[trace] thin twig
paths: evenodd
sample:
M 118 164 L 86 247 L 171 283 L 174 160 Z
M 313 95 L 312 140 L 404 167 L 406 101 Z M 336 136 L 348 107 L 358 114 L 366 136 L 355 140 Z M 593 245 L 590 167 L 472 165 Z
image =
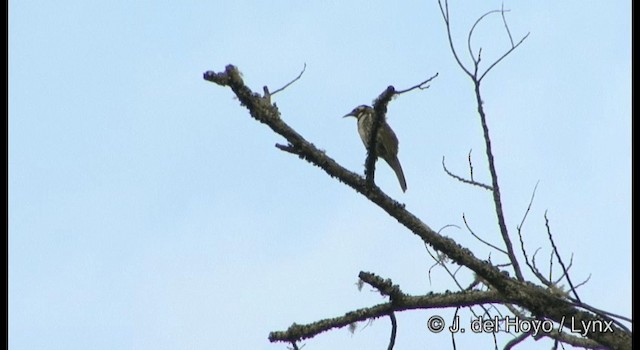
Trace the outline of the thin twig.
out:
M 588 304 L 583 303 L 579 303 L 572 298 L 569 299 L 574 302 L 574 306 L 575 305 L 595 313 L 602 317 L 602 315 L 606 315 L 608 317 L 616 318 L 633 324 L 633 320 L 631 318 L 610 312 L 599 309 Z M 616 320 L 614 320 L 614 324 L 615 323 L 625 330 L 630 331 L 628 327 Z
M 547 212 L 546 210 L 544 215 L 545 221 L 545 225 L 547 229 L 548 236 L 557 259 L 566 275 L 566 278 L 577 301 L 581 302 L 576 290 L 571 280 L 566 267 L 562 260 L 554 241 L 549 225 L 549 221 L 547 216 Z
M 530 211 L 532 204 L 534 200 L 537 189 L 538 186 L 540 181 L 538 180 L 535 185 L 528 205 L 526 210 L 521 221 L 520 225 L 517 226 L 519 232 L 521 230 Z M 522 247 L 523 251 L 524 254 L 524 247 Z
M 478 82 L 482 81 L 485 76 L 500 62 L 518 47 L 530 34 L 530 32 L 529 32 L 516 44 L 504 54 L 499 58 L 485 70 L 485 72 L 478 78 Z
M 480 52 L 479 50 L 478 59 L 476 60 L 473 54 L 471 46 L 471 41 L 473 33 L 477 25 L 486 17 L 491 14 L 500 12 L 500 10 L 491 10 L 480 17 L 478 18 L 471 28 L 468 35 L 467 41 L 468 49 L 470 56 L 474 62 L 474 66 L 478 66 L 480 62 Z
M 509 37 L 510 42 L 512 47 L 514 47 L 514 44 L 512 36 L 510 32 L 510 30 L 506 21 L 505 12 L 507 12 L 510 10 L 504 10 L 504 3 L 502 3 L 501 9 L 501 13 L 505 29 Z
M 563 272 L 559 278 L 554 282 L 554 284 L 558 284 L 564 277 L 567 272 L 568 273 L 570 270 L 573 264 L 574 253 L 571 253 L 570 259 L 568 264 L 567 265 L 566 269 L 566 273 L 563 270 Z M 552 257 L 554 255 L 553 250 L 551 253 Z M 552 278 L 549 279 L 552 280 Z M 551 273 L 550 276 L 551 278 Z
M 453 224 L 448 224 L 444 226 L 439 230 L 437 231 L 440 235 L 441 233 L 444 229 L 452 227 L 456 228 L 461 229 L 460 226 Z
M 431 279 L 430 274 L 432 268 L 438 265 L 442 266 L 449 275 L 454 281 L 460 290 L 464 290 L 464 289 L 455 276 L 444 263 L 441 259 L 436 258 L 429 248 L 425 243 L 425 247 L 428 253 L 436 262 L 436 264 L 429 269 L 429 279 L 431 283 Z
M 446 255 L 442 254 L 438 254 L 437 253 L 438 257 L 434 256 L 434 254 L 430 251 L 429 247 L 425 243 L 425 248 L 429 255 L 437 262 L 428 270 L 429 281 L 431 284 L 431 270 L 438 265 L 442 266 L 449 275 L 454 281 L 454 282 L 458 287 L 461 291 L 467 291 L 474 287 L 474 283 L 469 287 L 464 289 L 456 277 L 456 273 L 464 266 L 459 266 L 456 272 L 452 273 L 450 269 L 446 265 L 444 261 L 446 259 Z M 472 307 L 470 310 L 474 316 L 474 317 L 478 317 Z M 479 306 L 487 312 L 488 312 L 483 304 Z M 441 229 L 441 230 L 447 227 L 452 226 L 458 227 L 454 225 L 447 225 Z
M 279 92 L 283 91 L 285 89 L 298 80 L 299 80 L 305 71 L 306 69 L 306 64 L 305 62 L 302 70 L 297 77 L 282 87 L 270 93 L 270 96 L 272 96 Z
M 470 172 L 470 177 L 471 181 L 474 181 L 473 170 L 473 166 L 471 156 L 472 150 L 471 148 L 468 154 L 468 160 Z
M 459 316 L 458 317 L 458 312 L 460 308 L 461 307 L 456 307 L 453 317 L 452 324 L 456 324 L 457 320 L 456 320 Z M 458 348 L 456 348 L 455 337 L 455 333 L 457 332 L 449 332 L 451 333 L 452 347 L 454 350 Z
M 497 350 L 498 350 L 497 337 L 497 332 L 491 332 L 493 338 L 494 344 L 494 349 Z
M 477 239 L 481 242 L 490 247 L 497 250 L 502 253 L 506 255 L 508 255 L 508 253 L 504 250 L 484 240 L 474 233 L 467 222 L 465 214 L 463 213 L 462 217 L 465 225 L 469 232 Z
M 395 315 L 393 311 L 389 312 L 389 316 L 391 323 L 392 327 L 391 332 L 389 344 L 387 349 L 389 350 L 393 350 L 393 348 L 395 343 L 397 331 L 397 321 Z
M 427 84 L 438 76 L 439 73 L 436 73 L 436 74 L 422 82 L 411 87 L 403 90 L 397 91 L 394 93 L 397 95 L 405 93 L 413 90 L 416 89 L 424 90 L 429 88 L 429 86 L 425 86 L 423 85 Z
M 459 176 L 454 174 L 447 169 L 445 163 L 445 158 L 443 155 L 442 161 L 442 165 L 444 170 L 448 175 L 461 182 L 480 187 L 485 189 L 491 191 L 493 190 L 491 186 L 475 181 L 465 179 Z
M 428 276 L 430 284 L 432 283 L 431 277 L 431 273 L 432 269 L 439 265 L 444 267 L 446 271 L 447 271 L 459 288 L 461 288 L 460 284 L 455 277 L 455 274 L 449 271 L 445 264 L 446 260 L 448 259 L 445 254 L 437 253 L 435 255 L 430 251 L 429 247 L 425 243 L 425 248 L 429 254 L 435 262 L 428 270 Z M 460 229 L 462 229 L 458 226 L 453 224 L 449 224 L 442 227 L 437 233 L 440 234 L 445 229 L 450 227 L 454 227 Z
M 549 275 L 548 279 L 549 281 L 553 281 L 553 262 L 554 252 L 552 251 L 550 252 L 549 271 Z M 563 273 L 556 283 L 560 281 L 564 275 L 564 273 Z
M 586 284 L 590 280 L 591 276 L 591 274 L 589 274 L 589 276 L 583 281 L 577 284 L 576 285 L 575 287 L 576 289 Z
M 552 285 L 553 285 L 553 283 L 542 275 L 539 269 L 536 264 L 536 258 L 537 254 L 541 249 L 541 247 L 538 247 L 535 251 L 532 257 L 531 261 L 532 267 L 533 265 L 532 271 L 539 279 L 544 285 L 548 287 Z
M 521 251 L 525 259 L 525 263 L 538 279 L 546 285 L 548 285 L 547 280 L 542 275 L 536 267 L 530 263 L 524 244 L 522 232 L 522 229 L 530 211 L 533 203 L 539 182 L 539 180 L 534 187 L 529 203 L 520 223 L 517 227 L 517 232 L 519 239 L 520 243 Z M 535 251 L 537 252 L 539 249 Z
M 456 61 L 462 70 L 470 77 L 474 76 L 464 65 L 459 58 L 454 46 L 452 37 L 451 32 L 450 19 L 448 5 L 448 1 L 446 0 L 444 1 L 445 7 L 443 8 L 441 0 L 438 0 L 438 4 L 440 8 L 447 32 L 448 40 L 452 54 L 453 54 Z

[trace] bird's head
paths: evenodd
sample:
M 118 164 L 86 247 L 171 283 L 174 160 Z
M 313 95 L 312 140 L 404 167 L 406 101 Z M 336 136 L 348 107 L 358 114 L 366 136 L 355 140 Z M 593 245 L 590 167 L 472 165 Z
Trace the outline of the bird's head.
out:
M 347 114 L 343 116 L 343 118 L 350 117 L 354 117 L 358 119 L 367 114 L 373 112 L 373 108 L 369 106 L 365 105 L 360 105 Z

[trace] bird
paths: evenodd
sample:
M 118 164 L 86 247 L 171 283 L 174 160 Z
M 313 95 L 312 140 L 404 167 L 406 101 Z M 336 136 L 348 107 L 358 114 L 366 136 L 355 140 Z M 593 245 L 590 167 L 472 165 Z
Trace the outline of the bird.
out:
M 394 132 L 384 119 L 379 126 L 376 142 L 376 152 L 377 156 L 385 160 L 395 173 L 399 181 L 402 191 L 405 192 L 407 188 L 406 182 L 402 168 L 397 156 L 398 152 L 398 140 Z M 342 117 L 355 117 L 357 121 L 358 132 L 365 147 L 368 151 L 371 130 L 375 116 L 375 112 L 373 108 L 367 105 L 360 105 L 347 114 Z

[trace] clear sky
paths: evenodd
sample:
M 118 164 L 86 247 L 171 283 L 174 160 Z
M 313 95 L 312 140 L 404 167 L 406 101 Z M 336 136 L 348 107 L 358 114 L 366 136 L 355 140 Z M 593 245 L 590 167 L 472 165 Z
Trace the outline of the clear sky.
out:
M 428 90 L 407 93 L 391 102 L 388 118 L 400 140 L 400 157 L 409 187 L 403 194 L 391 170 L 381 163 L 376 179 L 380 187 L 435 229 L 451 224 L 462 226 L 463 212 L 476 233 L 496 244 L 500 244 L 489 193 L 457 182 L 442 172 L 442 156 L 452 171 L 467 175 L 467 153 L 472 150 L 475 179 L 489 182 L 480 127 L 471 84 L 452 59 L 436 0 L 396 2 L 384 1 L 9 1 L 9 349 L 286 349 L 286 344 L 268 344 L 267 333 L 385 301 L 366 287 L 360 293 L 354 284 L 361 269 L 390 278 L 411 295 L 456 288 L 442 269 L 429 270 L 433 262 L 417 238 L 355 192 L 304 161 L 273 147 L 283 139 L 252 119 L 229 90 L 204 81 L 202 73 L 236 64 L 253 90 L 280 88 L 308 64 L 302 79 L 274 98 L 286 122 L 344 166 L 362 173 L 365 154 L 354 121 L 339 118 L 359 104 L 368 103 L 390 84 L 403 89 L 439 73 Z M 572 280 L 589 282 L 580 288 L 581 298 L 596 307 L 630 316 L 631 303 L 631 1 L 507 1 L 509 29 L 516 39 L 530 32 L 529 38 L 484 80 L 483 90 L 509 230 L 514 235 L 536 183 L 541 182 L 523 232 L 530 252 L 541 246 L 537 263 L 546 267 L 550 251 L 542 216 L 547 209 L 555 239 L 567 261 L 573 255 Z M 344 328 L 308 340 L 307 348 L 386 348 L 390 321 L 381 319 L 351 334 Z M 430 310 L 400 314 L 397 349 L 425 348 L 426 343 L 450 347 L 450 335 L 429 333 L 424 326 L 429 315 L 452 316 L 452 310 Z M 456 44 L 467 63 L 466 32 L 480 14 L 501 7 L 500 1 L 452 1 L 450 8 Z M 494 16 L 479 26 L 474 48 L 482 46 L 484 63 L 509 47 L 500 16 Z M 465 230 L 450 228 L 442 232 L 487 259 L 490 252 Z M 464 335 L 457 344 L 494 344 L 489 335 Z M 540 348 L 532 341 L 523 348 Z M 491 260 L 503 262 L 495 251 Z

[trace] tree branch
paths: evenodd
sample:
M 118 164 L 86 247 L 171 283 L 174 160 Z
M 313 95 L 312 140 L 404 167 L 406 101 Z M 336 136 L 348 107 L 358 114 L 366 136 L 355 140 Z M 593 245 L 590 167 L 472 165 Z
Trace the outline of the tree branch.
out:
M 504 302 L 498 292 L 494 291 L 465 291 L 467 292 L 447 293 L 432 293 L 427 295 L 417 296 L 404 295 L 394 301 L 352 311 L 338 317 L 320 320 L 306 325 L 293 324 L 285 331 L 278 331 L 269 333 L 269 340 L 272 342 L 293 342 L 311 338 L 319 334 L 332 329 L 341 328 L 353 323 L 388 316 L 393 312 L 423 309 L 471 306 L 481 304 Z
M 578 302 L 581 303 L 581 301 L 577 293 L 577 291 L 572 282 L 569 275 L 568 270 L 563 261 L 554 242 L 552 234 L 549 225 L 549 221 L 547 216 L 547 212 L 545 211 L 544 217 L 548 235 L 550 241 L 554 252 L 556 257 L 562 268 L 567 281 L 568 282 L 575 297 Z
M 485 184 L 472 180 L 468 180 L 454 174 L 447 169 L 445 163 L 445 158 L 443 155 L 442 161 L 442 165 L 445 172 L 448 175 L 453 178 L 461 182 L 480 187 L 490 191 L 492 191 L 491 187 Z
M 504 250 L 488 242 L 487 242 L 475 234 L 468 224 L 465 214 L 463 212 L 463 221 L 466 227 L 471 234 L 478 240 L 488 246 L 506 255 L 508 255 L 508 253 Z
M 389 315 L 392 327 L 390 337 L 389 344 L 387 350 L 392 350 L 394 346 L 396 338 L 397 332 L 397 321 L 394 312 L 390 312 Z
M 272 96 L 279 92 L 283 91 L 284 90 L 295 82 L 301 78 L 306 69 L 306 64 L 305 62 L 303 68 L 301 71 L 298 76 L 288 83 L 282 87 L 273 92 L 270 93 L 270 96 Z M 267 89 L 266 85 L 263 89 Z
M 631 335 L 614 326 L 612 332 L 589 332 L 579 325 L 598 320 L 596 316 L 588 312 L 576 309 L 574 305 L 543 288 L 511 278 L 489 263 L 476 258 L 471 251 L 462 247 L 450 238 L 441 236 L 407 210 L 405 206 L 390 198 L 376 186 L 368 186 L 362 177 L 346 169 L 305 139 L 282 120 L 278 109 L 265 98 L 254 92 L 245 85 L 237 68 L 229 64 L 223 72 L 217 73 L 209 71 L 204 73 L 204 79 L 231 88 L 242 105 L 246 107 L 253 118 L 264 124 L 286 139 L 292 148 L 296 149 L 299 157 L 319 167 L 332 177 L 336 178 L 360 193 L 382 209 L 426 243 L 436 250 L 444 253 L 457 264 L 466 266 L 489 283 L 496 291 L 494 301 L 483 300 L 482 303 L 505 302 L 519 305 L 527 309 L 536 317 L 545 317 L 557 322 L 573 317 L 579 331 L 586 332 L 586 336 L 606 346 L 617 348 L 631 348 Z M 393 301 L 393 310 L 424 308 L 426 301 L 428 305 L 436 305 L 443 300 L 452 301 L 445 295 L 438 299 L 434 299 L 430 296 L 422 296 L 428 299 L 414 299 L 403 297 Z M 384 304 L 352 314 L 345 315 L 342 326 L 359 320 L 387 315 L 391 308 L 391 304 Z M 282 333 L 274 332 L 269 339 L 287 341 L 307 338 L 310 334 L 307 328 L 294 325 L 284 338 Z M 465 291 L 454 306 L 478 304 L 477 292 Z M 315 326 L 325 330 L 335 328 L 337 324 L 325 322 Z M 486 298 L 487 294 L 481 294 Z

